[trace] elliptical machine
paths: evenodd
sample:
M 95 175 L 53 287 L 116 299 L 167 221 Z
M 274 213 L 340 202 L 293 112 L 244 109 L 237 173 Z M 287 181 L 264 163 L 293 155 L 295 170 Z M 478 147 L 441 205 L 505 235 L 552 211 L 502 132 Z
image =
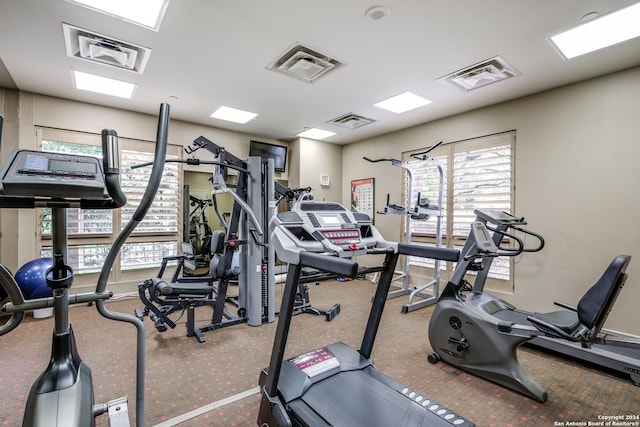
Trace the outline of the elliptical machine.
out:
M 543 339 L 554 343 L 557 349 L 563 345 L 569 347 L 577 345 L 589 351 L 596 345 L 605 344 L 640 351 L 640 341 L 614 336 L 601 329 L 627 277 L 625 272 L 631 257 L 626 255 L 620 255 L 614 258 L 601 277 L 583 296 L 576 307 L 559 303 L 565 310 L 545 314 L 525 312 L 502 300 L 482 291 L 492 262 L 499 256 L 513 257 L 525 252 L 538 252 L 544 247 L 544 239 L 539 234 L 523 228 L 526 224 L 525 220 L 504 212 L 481 210 L 475 210 L 476 218 L 462 252 L 462 258 L 438 301 L 429 324 L 429 339 L 434 352 L 428 356 L 429 362 L 436 363 L 441 360 L 468 372 L 516 391 L 544 403 L 549 395 L 524 369 L 518 361 L 517 350 L 519 346 L 534 339 Z M 525 242 L 514 233 L 522 233 L 537 240 L 537 246 L 525 249 Z M 464 278 L 468 272 L 476 272 L 473 287 Z M 503 245 L 506 240 L 513 242 L 514 249 Z
M 120 233 L 108 253 L 100 273 L 95 292 L 69 295 L 74 275 L 72 269 L 67 263 L 67 209 L 78 207 L 82 209 L 116 209 L 126 204 L 126 197 L 122 192 L 118 181 L 119 169 L 117 132 L 109 128 L 102 131 L 103 160 L 88 156 L 18 150 L 11 153 L 0 174 L 0 207 L 33 209 L 37 207 L 52 207 L 52 239 L 53 265 L 46 273 L 46 281 L 54 296 L 25 301 L 21 291 L 12 275 L 4 266 L 0 265 L 0 281 L 12 301 L 0 307 L 2 311 L 12 315 L 0 329 L 0 335 L 7 334 L 20 324 L 26 311 L 54 306 L 55 319 L 50 363 L 33 385 L 28 397 L 22 426 L 57 426 L 66 427 L 95 426 L 95 417 L 108 412 L 110 426 L 129 426 L 129 420 L 126 397 L 95 405 L 91 371 L 79 356 L 72 327 L 69 321 L 69 305 L 95 303 L 100 314 L 109 319 L 131 323 L 137 328 L 136 407 L 136 426 L 144 426 L 145 331 L 143 323 L 134 316 L 109 311 L 104 303 L 114 295 L 106 290 L 107 280 L 120 249 L 128 237 L 145 216 L 152 203 L 162 178 L 167 145 L 169 106 L 163 103 L 160 108 L 153 169 L 145 192 L 131 220 Z

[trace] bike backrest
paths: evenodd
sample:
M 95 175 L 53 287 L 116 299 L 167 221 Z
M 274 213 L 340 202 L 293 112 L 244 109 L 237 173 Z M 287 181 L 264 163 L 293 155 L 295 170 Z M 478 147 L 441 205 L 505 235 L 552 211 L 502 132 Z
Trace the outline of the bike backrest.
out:
M 596 335 L 604 325 L 605 321 L 626 281 L 627 275 L 625 271 L 632 257 L 628 255 L 619 255 L 613 259 L 598 281 L 588 290 L 580 300 L 577 306 L 577 312 L 579 321 L 585 326 L 592 331 L 592 337 Z

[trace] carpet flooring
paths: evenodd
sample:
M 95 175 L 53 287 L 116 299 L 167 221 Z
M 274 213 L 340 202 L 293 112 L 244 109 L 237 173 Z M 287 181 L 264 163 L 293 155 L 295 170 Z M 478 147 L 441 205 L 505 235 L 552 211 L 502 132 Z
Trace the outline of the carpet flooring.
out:
M 603 417 L 620 416 L 637 425 L 640 412 L 640 389 L 627 379 L 599 369 L 528 348 L 519 349 L 520 364 L 549 392 L 548 401 L 543 404 L 442 363 L 430 365 L 425 358 L 431 352 L 427 332 L 433 306 L 403 315 L 400 311 L 407 298 L 389 299 L 373 353 L 374 361 L 380 370 L 432 398 L 481 426 L 553 426 L 586 425 L 603 421 Z M 185 316 L 174 330 L 160 333 L 145 319 L 147 338 L 145 424 L 149 426 L 255 426 L 260 397 L 256 390 L 260 370 L 268 364 L 276 322 L 256 327 L 241 324 L 205 333 L 205 344 L 186 337 Z M 122 396 L 128 396 L 130 420 L 135 419 L 135 388 L 135 332 L 132 326 L 103 319 L 93 306 L 76 306 L 71 309 L 70 316 L 81 357 L 92 369 L 96 402 L 104 402 Z M 303 314 L 293 318 L 286 358 L 339 340 L 358 348 L 375 286 L 368 281 L 357 280 L 348 282 L 328 281 L 310 285 L 311 303 L 325 309 L 336 303 L 341 303 L 341 313 L 329 323 L 323 317 Z M 25 403 L 30 387 L 48 363 L 53 318 L 34 319 L 29 315 L 15 331 L 0 338 L 0 427 L 21 425 Z M 114 300 L 108 303 L 111 310 L 129 313 L 142 305 L 137 297 Z M 208 306 L 197 310 L 198 321 L 206 324 L 212 313 Z M 106 416 L 97 418 L 97 426 L 108 426 Z M 281 290 L 278 286 L 278 306 Z

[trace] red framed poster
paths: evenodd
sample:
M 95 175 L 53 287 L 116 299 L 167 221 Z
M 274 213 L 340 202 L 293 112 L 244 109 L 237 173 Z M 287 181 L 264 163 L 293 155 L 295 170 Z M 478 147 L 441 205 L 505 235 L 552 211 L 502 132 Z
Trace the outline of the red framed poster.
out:
M 351 180 L 351 210 L 355 212 L 360 212 L 369 215 L 372 220 L 374 219 L 374 182 L 375 178 L 364 178 L 364 179 Z

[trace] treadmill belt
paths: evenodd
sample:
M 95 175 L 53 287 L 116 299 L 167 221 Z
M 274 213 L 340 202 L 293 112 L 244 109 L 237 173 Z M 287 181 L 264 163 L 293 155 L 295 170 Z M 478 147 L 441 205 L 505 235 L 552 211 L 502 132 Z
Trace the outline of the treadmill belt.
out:
M 304 402 L 322 417 L 332 426 L 365 426 L 369 427 L 412 426 L 416 427 L 437 426 L 469 426 L 473 424 L 449 410 L 424 397 L 414 394 L 411 398 L 392 388 L 361 370 L 355 371 L 345 371 L 314 384 L 301 398 Z

